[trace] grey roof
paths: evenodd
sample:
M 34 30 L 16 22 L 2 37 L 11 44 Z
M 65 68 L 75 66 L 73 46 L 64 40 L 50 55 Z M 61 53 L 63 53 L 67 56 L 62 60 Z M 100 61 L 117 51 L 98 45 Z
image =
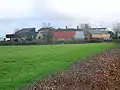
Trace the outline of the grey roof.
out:
M 55 29 L 51 27 L 47 27 L 45 28 L 41 28 L 37 31 L 39 32 L 40 31 L 52 30 L 53 30 Z
M 35 28 L 24 28 L 16 32 L 15 33 L 27 32 L 31 31 L 35 31 Z
M 89 31 L 91 34 L 102 34 L 100 33 L 108 34 L 108 31 L 106 29 L 108 28 L 90 28 Z
M 92 30 L 100 30 L 104 29 L 104 30 L 108 28 L 89 28 Z
M 91 34 L 108 34 L 108 31 L 91 31 L 93 30 L 89 31 Z

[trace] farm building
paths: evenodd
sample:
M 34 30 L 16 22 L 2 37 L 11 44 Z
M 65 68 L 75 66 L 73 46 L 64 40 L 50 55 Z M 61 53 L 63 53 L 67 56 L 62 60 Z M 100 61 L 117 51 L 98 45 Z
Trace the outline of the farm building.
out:
M 35 39 L 35 28 L 24 28 L 16 32 L 15 33 L 16 38 L 26 40 L 31 40 Z
M 54 41 L 52 42 L 60 41 L 64 41 L 79 40 L 84 40 L 85 38 L 84 31 L 81 29 L 71 29 L 73 28 L 62 29 L 58 28 L 60 29 L 46 28 L 47 29 L 43 28 L 45 29 L 40 29 L 38 34 L 36 38 L 36 39 L 43 40 L 49 39 L 49 41 Z
M 52 35 L 51 35 L 53 30 L 56 30 L 54 28 L 50 27 L 49 28 L 45 27 L 47 28 L 42 28 L 38 30 L 38 33 L 36 37 L 36 40 L 48 42 L 52 40 Z
M 60 40 L 65 41 L 78 40 L 84 40 L 85 37 L 84 34 L 83 30 L 79 29 L 55 29 L 57 30 L 52 32 L 52 36 L 54 41 L 62 41 Z
M 9 41 L 14 41 L 15 37 L 15 34 L 6 34 L 6 38 L 9 38 L 11 40 Z
M 61 41 L 65 41 L 80 40 L 85 40 L 83 39 L 87 40 L 94 39 L 99 39 L 106 40 L 110 39 L 110 35 L 108 31 L 110 31 L 106 28 L 89 28 L 88 30 L 84 30 L 77 28 L 78 29 L 70 28 L 62 29 L 58 28 L 60 29 L 48 28 L 44 28 L 40 29 L 38 34 L 36 38 L 37 39 L 45 41 L 54 41 L 52 42 Z
M 106 29 L 108 28 L 90 28 L 89 31 L 91 35 L 91 39 L 98 39 L 109 40 L 110 38 L 110 33 L 107 31 L 110 31 Z
M 109 32 L 109 29 L 107 28 L 88 28 L 87 30 L 81 29 L 80 30 L 78 26 L 75 30 L 75 28 L 67 28 L 66 26 L 66 29 L 60 29 L 62 28 L 55 29 L 51 27 L 44 27 L 46 28 L 42 28 L 37 31 L 39 32 L 35 32 L 35 28 L 24 28 L 15 32 L 14 34 L 10 34 L 6 35 L 6 38 L 10 38 L 11 41 L 19 40 L 20 42 L 20 40 L 31 41 L 35 40 L 41 42 L 57 42 L 66 41 L 81 40 L 86 40 L 97 39 L 106 40 L 110 39 L 110 35 L 111 36 Z M 119 34 L 120 36 L 120 33 Z
M 24 28 L 22 29 L 17 31 L 13 34 L 8 34 L 7 33 L 6 38 L 10 38 L 10 40 L 14 41 L 15 40 L 19 41 L 17 40 L 21 41 L 19 40 L 30 40 L 30 41 L 35 39 L 36 35 L 35 28 Z

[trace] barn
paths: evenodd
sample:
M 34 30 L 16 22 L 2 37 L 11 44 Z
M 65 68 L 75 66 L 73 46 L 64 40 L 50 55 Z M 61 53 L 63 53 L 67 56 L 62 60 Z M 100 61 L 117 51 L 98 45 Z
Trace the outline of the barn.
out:
M 49 30 L 47 27 L 45 31 L 45 29 L 43 30 L 39 30 L 39 32 L 36 38 L 37 39 L 42 40 L 40 39 L 44 40 L 42 39 L 48 37 L 50 41 L 51 40 L 53 42 L 63 41 L 67 41 L 80 40 L 84 40 L 85 38 L 84 31 L 81 29 L 76 29 L 72 28 L 62 29 L 58 28 L 60 29 L 56 29 L 50 28 Z
M 91 35 L 91 39 L 96 39 L 109 40 L 110 38 L 110 34 L 107 29 L 108 28 L 90 28 L 89 31 Z
M 7 33 L 6 38 L 10 38 L 11 41 L 17 41 L 15 40 L 19 41 L 23 40 L 30 41 L 34 40 L 36 36 L 35 28 L 24 28 L 22 29 L 21 29 L 17 31 L 13 34 L 8 34 Z

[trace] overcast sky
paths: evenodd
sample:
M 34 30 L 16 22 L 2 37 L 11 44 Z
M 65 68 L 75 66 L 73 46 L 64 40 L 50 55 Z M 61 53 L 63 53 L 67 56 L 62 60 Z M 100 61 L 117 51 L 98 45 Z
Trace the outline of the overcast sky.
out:
M 120 1 L 118 0 L 0 0 L 0 36 L 4 36 L 6 32 L 7 33 L 11 33 L 14 32 L 17 28 L 30 27 L 36 27 L 37 29 L 41 27 L 43 22 L 47 23 L 50 22 L 52 27 L 65 27 L 65 25 L 71 26 L 71 27 L 81 23 L 87 22 L 92 24 L 92 26 L 100 26 L 101 24 L 99 23 L 103 23 L 102 25 L 104 26 L 108 26 L 112 25 L 113 21 L 119 21 L 120 19 L 120 4 L 119 6 Z

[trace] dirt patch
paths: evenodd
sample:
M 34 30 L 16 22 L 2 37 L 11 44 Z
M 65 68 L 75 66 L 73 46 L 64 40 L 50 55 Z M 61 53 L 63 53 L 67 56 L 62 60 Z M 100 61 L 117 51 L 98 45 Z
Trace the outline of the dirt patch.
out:
M 67 70 L 58 74 L 48 78 L 44 80 L 38 81 L 33 85 L 28 88 L 24 89 L 25 90 L 120 90 L 120 48 L 118 48 L 116 49 L 110 50 L 100 54 L 96 56 L 85 61 L 76 61 L 73 66 L 72 66 Z

